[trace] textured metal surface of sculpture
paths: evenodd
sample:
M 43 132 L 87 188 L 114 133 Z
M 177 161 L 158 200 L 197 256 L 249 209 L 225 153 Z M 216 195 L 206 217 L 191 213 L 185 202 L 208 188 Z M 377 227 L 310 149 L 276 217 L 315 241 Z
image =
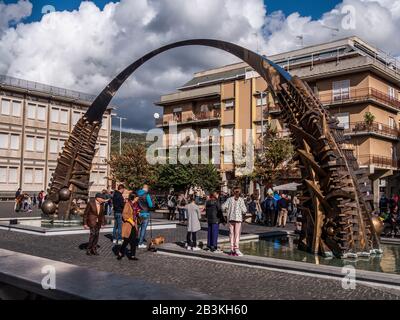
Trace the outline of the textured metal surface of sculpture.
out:
M 150 52 L 127 67 L 99 94 L 86 113 L 73 130 L 59 158 L 56 170 L 50 183 L 48 201 L 44 207 L 49 209 L 48 213 L 53 213 L 60 218 L 67 218 L 73 212 L 77 212 L 76 201 L 88 199 L 89 176 L 91 165 L 95 152 L 95 145 L 104 112 L 117 91 L 127 78 L 141 65 L 158 54 L 173 48 L 191 45 L 201 45 L 221 49 L 234 55 L 247 63 L 267 82 L 269 90 L 279 104 L 282 111 L 281 117 L 290 129 L 292 142 L 296 150 L 303 181 L 302 190 L 302 200 L 303 221 L 299 244 L 299 248 L 316 254 L 329 255 L 333 254 L 340 257 L 361 254 L 366 255 L 380 250 L 379 237 L 374 225 L 378 225 L 371 215 L 371 208 L 366 200 L 366 193 L 368 189 L 368 178 L 359 168 L 351 150 L 345 149 L 345 142 L 342 131 L 337 125 L 337 120 L 329 115 L 307 85 L 297 77 L 293 77 L 279 66 L 264 57 L 242 47 L 223 41 L 204 39 L 195 39 L 173 43 Z

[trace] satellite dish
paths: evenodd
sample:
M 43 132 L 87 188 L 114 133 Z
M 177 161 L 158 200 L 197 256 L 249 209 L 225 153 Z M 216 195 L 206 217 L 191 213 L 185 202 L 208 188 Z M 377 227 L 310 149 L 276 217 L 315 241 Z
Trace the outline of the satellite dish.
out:
M 158 113 L 154 113 L 154 117 L 155 119 L 159 119 L 160 118 L 160 114 Z

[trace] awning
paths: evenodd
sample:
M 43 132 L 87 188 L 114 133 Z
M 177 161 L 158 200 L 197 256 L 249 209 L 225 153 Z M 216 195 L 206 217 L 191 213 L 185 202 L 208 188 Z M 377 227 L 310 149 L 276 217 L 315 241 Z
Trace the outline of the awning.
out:
M 277 186 L 274 186 L 273 189 L 275 191 L 296 191 L 298 186 L 302 185 L 301 184 L 293 182 L 291 183 L 285 184 Z

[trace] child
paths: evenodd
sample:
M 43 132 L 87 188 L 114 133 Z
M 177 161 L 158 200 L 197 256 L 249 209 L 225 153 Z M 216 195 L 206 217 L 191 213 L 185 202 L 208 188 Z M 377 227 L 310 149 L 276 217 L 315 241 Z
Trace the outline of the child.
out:
M 193 196 L 191 196 L 189 200 L 189 204 L 186 206 L 187 212 L 188 223 L 187 224 L 188 229 L 187 230 L 187 249 L 195 251 L 200 250 L 196 245 L 196 234 L 201 228 L 200 221 L 201 215 L 199 207 L 196 205 L 195 200 Z

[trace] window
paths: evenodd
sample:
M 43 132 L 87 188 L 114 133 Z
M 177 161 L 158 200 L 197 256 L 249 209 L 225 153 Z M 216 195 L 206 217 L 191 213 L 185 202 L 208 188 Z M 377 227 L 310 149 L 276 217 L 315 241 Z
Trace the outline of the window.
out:
M 26 151 L 30 151 L 43 152 L 45 151 L 45 142 L 44 137 L 27 136 L 26 143 Z
M 223 142 L 224 162 L 229 164 L 234 162 L 233 161 L 233 137 L 234 135 L 233 128 L 223 128 L 222 130 Z
M 59 121 L 59 109 L 53 109 L 55 108 L 51 109 L 51 122 L 58 123 Z
M 259 106 L 263 106 L 261 105 L 265 106 L 267 103 L 267 98 L 265 95 L 261 100 L 261 96 L 260 98 L 257 98 L 257 104 L 255 105 Z
M 333 100 L 335 101 L 345 99 L 349 99 L 350 97 L 350 80 L 344 80 L 342 81 L 337 81 L 333 82 Z
M 27 118 L 30 119 L 36 119 L 36 105 L 28 104 L 27 113 Z
M 8 138 L 9 140 L 8 136 L 10 135 L 4 133 L 0 133 L 0 149 L 8 149 Z
M 35 183 L 36 184 L 42 184 L 43 182 L 43 169 L 39 168 L 34 168 L 36 169 L 30 168 L 25 168 L 24 179 L 24 183 L 31 184 Z
M 82 116 L 82 113 L 74 111 L 72 115 L 72 125 L 75 125 L 79 120 Z
M 339 122 L 338 126 L 343 128 L 345 129 L 349 129 L 350 120 L 349 117 L 349 113 L 339 113 L 335 115 Z
M 103 130 L 107 130 L 107 117 L 103 117 L 101 128 Z
M 19 101 L 13 101 L 12 104 L 12 115 L 16 117 L 20 117 L 21 115 L 21 109 L 22 111 L 21 102 Z
M 11 183 L 18 183 L 18 168 L 14 167 L 10 167 L 9 169 L 8 176 L 8 182 Z
M 1 104 L 1 114 L 6 115 L 10 115 L 10 102 L 12 101 L 3 99 Z
M 44 106 L 37 106 L 37 119 L 43 121 L 47 120 L 46 119 L 46 107 Z
M 105 144 L 100 144 L 99 147 L 99 157 L 104 158 L 108 157 L 107 156 L 107 145 Z
M 393 117 L 389 117 L 389 121 L 388 123 L 390 128 L 393 129 L 395 128 L 395 121 Z
M 388 94 L 391 99 L 395 99 L 396 97 L 396 92 L 395 88 L 389 86 L 388 89 Z
M 225 103 L 225 110 L 229 110 L 234 108 L 235 104 L 235 102 L 232 98 L 231 100 L 226 100 Z
M 93 185 L 105 185 L 106 172 L 102 171 L 94 171 L 93 173 L 92 171 L 90 178 L 91 176 L 91 182 L 93 182 Z
M 51 140 L 50 138 L 50 153 L 52 153 L 56 154 L 62 151 L 62 149 L 66 140 L 60 139 L 56 139 L 52 138 Z
M 63 124 L 68 124 L 68 111 L 66 110 L 60 110 L 60 120 L 59 122 Z
M 7 183 L 7 167 L 0 167 L 0 183 Z
M 19 135 L 11 134 L 10 139 L 10 149 L 13 150 L 19 150 L 20 146 L 20 137 Z

